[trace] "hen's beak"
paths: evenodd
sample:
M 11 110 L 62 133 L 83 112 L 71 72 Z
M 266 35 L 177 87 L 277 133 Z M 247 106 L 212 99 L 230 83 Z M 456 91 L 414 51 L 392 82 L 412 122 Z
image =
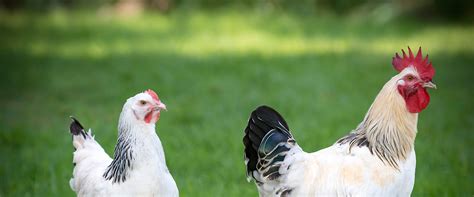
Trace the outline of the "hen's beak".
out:
M 156 111 L 158 111 L 163 109 L 163 110 L 167 111 L 166 105 L 164 103 L 160 102 L 154 107 L 155 112 Z
M 432 82 L 431 81 L 423 83 L 423 87 L 426 88 L 430 88 L 437 89 L 437 86 Z

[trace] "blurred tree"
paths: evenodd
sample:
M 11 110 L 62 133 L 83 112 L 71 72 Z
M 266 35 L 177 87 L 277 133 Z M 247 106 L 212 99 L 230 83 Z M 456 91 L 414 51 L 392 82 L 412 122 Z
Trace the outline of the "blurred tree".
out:
M 115 0 L 96 0 L 92 1 L 86 0 L 0 0 L 0 9 L 7 10 L 11 11 L 20 9 L 35 10 L 46 10 L 54 8 L 64 8 L 68 9 L 81 8 L 97 8 L 105 4 L 113 2 Z
M 122 16 L 134 16 L 142 13 L 144 9 L 145 5 L 144 4 L 144 0 L 121 0 L 116 2 L 114 8 L 115 12 Z
M 296 13 L 306 13 L 310 12 L 317 13 L 332 13 L 340 15 L 345 15 L 369 8 L 376 8 L 382 6 L 390 5 L 394 12 L 399 14 L 420 17 L 443 18 L 456 20 L 463 19 L 467 21 L 474 18 L 474 0 L 301 0 L 297 1 L 291 0 L 96 0 L 92 1 L 88 0 L 0 0 L 0 9 L 9 10 L 23 9 L 38 10 L 42 10 L 59 7 L 72 9 L 81 8 L 98 8 L 107 5 L 113 4 L 121 12 L 140 12 L 145 9 L 156 10 L 163 13 L 182 8 L 189 9 L 213 9 L 237 6 L 250 9 L 256 8 L 266 10 L 270 9 L 282 11 L 290 11 Z M 369 13 L 365 13 L 369 17 Z
M 474 1 L 472 0 L 433 0 L 431 6 L 434 6 L 434 10 L 440 14 L 442 16 L 451 19 L 457 19 L 466 18 L 467 20 L 472 19 L 474 18 Z
M 171 0 L 146 0 L 147 7 L 153 9 L 159 10 L 159 11 L 164 13 L 169 12 L 172 6 L 173 1 Z
M 346 14 L 351 11 L 355 8 L 369 2 L 368 0 L 353 0 L 349 1 L 345 0 L 315 0 L 315 3 L 319 10 L 320 9 L 324 9 L 333 11 L 334 13 L 341 14 Z

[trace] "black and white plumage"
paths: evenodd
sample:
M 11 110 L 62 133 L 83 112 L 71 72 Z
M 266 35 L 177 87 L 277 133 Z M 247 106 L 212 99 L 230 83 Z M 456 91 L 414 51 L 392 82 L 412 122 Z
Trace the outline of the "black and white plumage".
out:
M 243 141 L 245 146 L 245 155 L 250 158 L 246 158 L 247 166 L 247 175 L 255 178 L 252 172 L 258 169 L 262 171 L 263 178 L 271 180 L 278 178 L 281 174 L 278 173 L 278 169 L 287 153 L 291 148 L 295 146 L 295 142 L 284 119 L 274 110 L 266 106 L 261 106 L 252 112 L 247 128 L 245 130 L 245 136 Z
M 162 109 L 166 109 L 166 107 L 151 89 L 128 99 L 124 106 L 119 118 L 118 137 L 113 159 L 108 156 L 100 145 L 94 138 L 90 130 L 86 133 L 80 122 L 73 117 L 70 127 L 70 131 L 73 137 L 73 145 L 75 149 L 73 158 L 74 166 L 73 177 L 70 181 L 71 188 L 76 192 L 78 196 L 179 196 L 176 184 L 167 167 L 161 142 L 155 131 L 155 124 L 158 120 Z
M 369 147 L 369 143 L 366 138 L 359 138 L 357 132 L 351 133 L 337 141 L 334 145 L 316 152 L 310 153 L 304 152 L 296 142 L 292 135 L 288 126 L 280 114 L 268 106 L 261 106 L 252 112 L 247 126 L 243 140 L 245 148 L 245 158 L 247 170 L 247 176 L 249 180 L 255 180 L 260 196 L 388 196 L 408 196 L 413 186 L 415 161 L 414 152 L 410 154 L 406 161 L 400 164 L 400 169 L 395 168 L 377 157 Z
M 245 134 L 243 141 L 245 148 L 245 161 L 247 169 L 247 176 L 249 180 L 255 180 L 261 196 L 270 196 L 275 195 L 280 196 L 284 196 L 291 193 L 293 188 L 287 186 L 279 187 L 276 184 L 281 176 L 284 176 L 291 167 L 290 162 L 284 162 L 286 158 L 292 158 L 291 156 L 302 151 L 296 143 L 286 122 L 280 114 L 273 109 L 267 106 L 261 106 L 252 112 L 245 130 Z
M 416 57 L 409 48 L 409 54 L 403 53 L 403 58 L 396 54 L 392 63 L 394 67 L 399 73 L 386 82 L 382 89 L 376 97 L 363 120 L 352 132 L 338 140 L 332 145 L 316 152 L 308 153 L 302 150 L 293 137 L 286 122 L 279 113 L 267 106 L 260 106 L 251 113 L 243 140 L 245 148 L 245 162 L 247 169 L 247 176 L 249 180 L 255 180 L 260 196 L 410 196 L 414 186 L 416 162 L 414 143 L 417 131 L 418 113 L 427 107 L 430 99 L 427 88 L 437 88 L 431 80 L 434 75 L 434 70 L 427 58 L 423 59 L 420 48 Z

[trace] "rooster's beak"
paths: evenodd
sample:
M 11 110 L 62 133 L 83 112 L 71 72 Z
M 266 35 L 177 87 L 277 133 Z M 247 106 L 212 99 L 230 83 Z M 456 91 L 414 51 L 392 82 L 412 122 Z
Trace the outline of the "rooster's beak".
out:
M 162 109 L 166 111 L 167 111 L 166 105 L 164 103 L 160 102 L 155 106 L 154 110 L 156 111 L 161 110 L 162 110 Z
M 430 88 L 437 89 L 437 86 L 431 81 L 423 83 L 423 87 L 426 88 Z

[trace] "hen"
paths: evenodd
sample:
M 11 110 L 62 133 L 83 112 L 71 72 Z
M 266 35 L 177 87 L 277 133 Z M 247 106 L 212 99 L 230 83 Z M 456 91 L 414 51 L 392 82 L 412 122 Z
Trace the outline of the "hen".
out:
M 257 186 L 260 196 L 410 196 L 414 185 L 416 161 L 414 147 L 414 142 L 417 130 L 418 113 L 427 107 L 430 100 L 426 88 L 437 88 L 431 81 L 434 74 L 434 70 L 427 56 L 423 60 L 421 47 L 415 57 L 409 47 L 407 56 L 403 50 L 403 58 L 396 54 L 392 62 L 393 66 L 399 73 L 387 82 L 375 99 L 362 122 L 351 132 L 329 147 L 313 153 L 304 152 L 296 142 L 286 122 L 280 114 L 268 106 L 261 106 L 251 113 L 243 140 L 245 148 L 245 162 L 249 181 L 253 179 Z
M 90 130 L 85 132 L 82 125 L 75 119 L 71 117 L 73 121 L 69 127 L 73 137 L 73 145 L 75 149 L 73 160 L 74 166 L 73 177 L 70 181 L 71 188 L 76 192 L 78 196 L 178 196 L 178 190 L 175 182 L 168 170 L 166 165 L 164 152 L 160 140 L 155 132 L 155 124 L 159 119 L 161 110 L 166 110 L 166 106 L 162 103 L 155 92 L 151 90 L 147 90 L 128 99 L 124 105 L 119 119 L 118 128 L 118 139 L 115 147 L 114 158 L 110 158 L 100 145 L 94 138 Z

